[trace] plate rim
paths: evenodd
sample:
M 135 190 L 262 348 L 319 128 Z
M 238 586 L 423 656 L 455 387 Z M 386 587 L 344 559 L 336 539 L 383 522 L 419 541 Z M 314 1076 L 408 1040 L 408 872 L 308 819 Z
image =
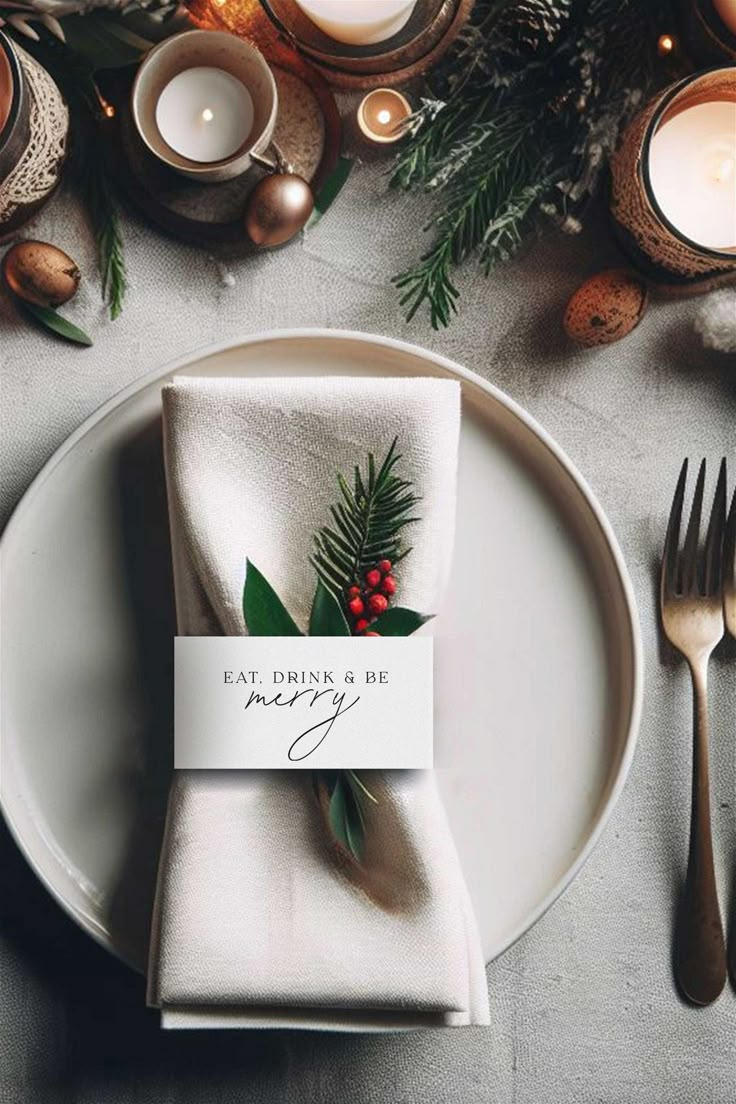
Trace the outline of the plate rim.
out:
M 347 341 L 367 346 L 376 345 L 427 361 L 449 374 L 480 390 L 504 408 L 545 446 L 581 495 L 606 544 L 618 579 L 628 623 L 627 639 L 631 650 L 631 692 L 621 753 L 605 797 L 596 812 L 584 843 L 567 869 L 537 906 L 523 918 L 489 959 L 487 964 L 499 958 L 538 922 L 572 885 L 598 844 L 625 786 L 635 754 L 643 707 L 644 661 L 640 620 L 634 588 L 619 542 L 603 509 L 588 482 L 547 430 L 515 400 L 488 380 L 449 357 L 402 339 L 355 330 L 320 327 L 296 327 L 264 330 L 202 346 L 153 368 L 116 392 L 93 411 L 62 442 L 42 466 L 12 510 L 0 538 L 0 558 L 8 550 L 40 490 L 55 469 L 84 437 L 127 401 L 156 382 L 200 361 L 241 347 L 286 340 Z M 137 970 L 98 922 L 67 901 L 36 863 L 8 807 L 2 778 L 0 778 L 0 811 L 10 834 L 32 871 L 64 912 L 84 931 L 113 956 Z

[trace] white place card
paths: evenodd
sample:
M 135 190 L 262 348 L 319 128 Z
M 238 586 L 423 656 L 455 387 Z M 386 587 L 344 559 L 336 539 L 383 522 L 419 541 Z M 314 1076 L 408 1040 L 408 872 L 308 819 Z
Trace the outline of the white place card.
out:
M 431 637 L 177 637 L 175 641 L 175 767 L 190 769 L 319 769 L 426 768 L 432 767 L 433 697 L 433 642 Z

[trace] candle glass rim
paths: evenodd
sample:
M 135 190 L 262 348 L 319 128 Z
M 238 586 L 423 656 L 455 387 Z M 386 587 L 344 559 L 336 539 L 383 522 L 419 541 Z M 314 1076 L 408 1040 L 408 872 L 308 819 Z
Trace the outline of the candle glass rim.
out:
M 6 34 L 0 28 L 0 48 L 5 56 L 10 69 L 12 84 L 12 91 L 11 102 L 7 118 L 0 132 L 0 157 L 9 143 L 15 127 L 21 115 L 23 95 L 23 76 L 21 64 L 12 42 Z
M 667 110 L 675 100 L 686 88 L 712 73 L 723 71 L 733 71 L 736 80 L 736 63 L 721 63 L 688 75 L 663 92 L 642 137 L 641 148 L 639 159 L 640 173 L 646 198 L 657 218 L 675 237 L 690 249 L 706 257 L 733 262 L 736 257 L 736 242 L 733 249 L 719 249 L 707 246 L 686 235 L 667 217 L 658 201 L 653 187 L 649 168 L 650 162 L 651 143 Z
M 412 105 L 406 96 L 395 88 L 380 87 L 368 91 L 360 101 L 356 114 L 359 128 L 365 137 L 374 142 L 382 144 L 393 144 L 405 136 L 407 123 L 413 113 Z M 407 110 L 407 115 L 396 123 L 395 131 L 385 135 L 379 135 L 369 127 L 365 117 L 364 109 L 367 102 L 376 95 L 387 93 L 401 101 Z
M 151 48 L 142 59 L 135 75 L 130 94 L 131 111 L 136 131 L 151 154 L 174 171 L 186 173 L 191 179 L 200 178 L 205 179 L 215 171 L 234 165 L 257 149 L 260 141 L 251 142 L 252 133 L 230 156 L 214 161 L 204 162 L 189 158 L 175 150 L 166 140 L 154 120 L 154 124 L 162 143 L 173 156 L 166 155 L 151 142 L 147 129 L 142 122 L 139 107 L 139 94 L 142 74 L 152 59 L 185 37 L 202 35 L 221 36 L 230 40 L 235 39 L 241 47 L 260 58 L 267 72 L 272 94 L 271 111 L 265 129 L 269 129 L 275 121 L 278 109 L 278 91 L 272 70 L 262 51 L 253 43 L 225 30 L 207 30 L 195 27 L 164 39 Z M 197 68 L 196 64 L 179 69 L 175 76 L 189 68 Z

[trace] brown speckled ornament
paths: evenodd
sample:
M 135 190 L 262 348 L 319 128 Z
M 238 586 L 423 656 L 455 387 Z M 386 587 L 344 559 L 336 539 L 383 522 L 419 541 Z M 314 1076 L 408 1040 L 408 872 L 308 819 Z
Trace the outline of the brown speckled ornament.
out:
M 564 329 L 569 338 L 576 343 L 585 347 L 592 347 L 613 343 L 627 335 L 636 327 L 643 315 L 648 301 L 648 290 L 642 280 L 626 269 L 610 269 L 597 274 L 580 286 L 568 301 L 563 318 Z
M 259 247 L 271 247 L 281 245 L 293 238 L 305 225 L 314 207 L 314 196 L 308 184 L 302 177 L 292 173 L 276 173 L 261 180 L 252 191 L 247 204 L 245 215 L 245 226 L 250 239 Z
M 79 269 L 72 258 L 52 244 L 39 241 L 28 240 L 19 242 L 8 250 L 3 259 L 2 270 L 4 278 L 10 290 L 23 301 L 47 308 L 57 307 L 67 302 L 76 293 L 81 277 Z

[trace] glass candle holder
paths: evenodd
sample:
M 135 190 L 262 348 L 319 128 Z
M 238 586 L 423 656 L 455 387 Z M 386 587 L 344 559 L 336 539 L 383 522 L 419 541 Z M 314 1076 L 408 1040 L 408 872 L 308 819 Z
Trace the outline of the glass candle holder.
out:
M 68 111 L 57 86 L 42 66 L 0 31 L 0 240 L 11 235 L 47 201 L 58 186 L 65 158 L 69 121 Z
M 655 282 L 694 293 L 736 279 L 736 66 L 726 66 L 689 76 L 657 95 L 629 125 L 611 162 L 611 211 L 618 237 L 634 263 Z

